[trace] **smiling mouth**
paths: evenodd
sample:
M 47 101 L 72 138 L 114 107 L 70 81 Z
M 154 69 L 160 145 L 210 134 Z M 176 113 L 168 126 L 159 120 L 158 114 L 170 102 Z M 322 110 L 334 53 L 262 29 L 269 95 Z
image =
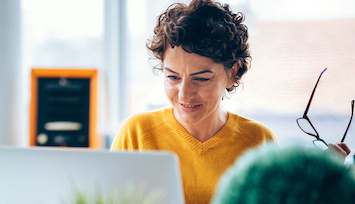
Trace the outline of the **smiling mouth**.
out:
M 201 105 L 186 105 L 182 104 L 180 105 L 186 108 L 194 108 L 199 106 Z

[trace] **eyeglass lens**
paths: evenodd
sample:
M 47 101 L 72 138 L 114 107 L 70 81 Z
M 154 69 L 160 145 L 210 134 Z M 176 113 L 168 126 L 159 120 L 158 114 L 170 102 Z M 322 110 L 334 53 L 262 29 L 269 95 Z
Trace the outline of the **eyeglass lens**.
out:
M 328 146 L 324 141 L 320 140 L 314 140 L 313 142 L 315 146 L 324 151 L 328 149 Z
M 314 136 L 318 138 L 317 134 L 316 132 L 307 119 L 303 118 L 298 118 L 300 119 L 297 119 L 298 126 L 302 129 L 301 130 L 308 134 L 312 136 Z

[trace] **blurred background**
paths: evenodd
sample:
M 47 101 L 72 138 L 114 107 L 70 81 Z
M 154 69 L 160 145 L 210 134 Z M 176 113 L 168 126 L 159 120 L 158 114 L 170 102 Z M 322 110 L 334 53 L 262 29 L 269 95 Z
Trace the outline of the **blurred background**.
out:
M 169 105 L 164 93 L 163 77 L 153 75 L 152 68 L 157 62 L 151 59 L 144 44 L 152 35 L 157 16 L 172 3 L 190 1 L 155 0 L 0 0 L 0 81 L 1 85 L 0 98 L 0 145 L 29 146 L 29 115 L 31 68 L 61 68 L 98 69 L 98 87 L 97 126 L 98 134 L 104 140 L 102 148 L 108 148 L 122 121 L 131 114 L 154 109 Z M 244 83 L 229 100 L 223 101 L 223 105 L 230 111 L 264 123 L 272 129 L 281 145 L 292 143 L 300 143 L 311 146 L 313 138 L 303 133 L 296 124 L 296 119 L 302 116 L 319 74 L 326 67 L 328 68 L 320 81 L 308 115 L 322 138 L 329 143 L 340 142 L 350 118 L 351 108 L 350 103 L 355 97 L 355 35 L 355 0 L 221 0 L 221 4 L 228 3 L 234 12 L 243 12 L 246 17 L 245 24 L 249 27 L 252 59 L 251 69 L 243 79 Z M 345 142 L 355 153 L 355 123 L 350 128 Z

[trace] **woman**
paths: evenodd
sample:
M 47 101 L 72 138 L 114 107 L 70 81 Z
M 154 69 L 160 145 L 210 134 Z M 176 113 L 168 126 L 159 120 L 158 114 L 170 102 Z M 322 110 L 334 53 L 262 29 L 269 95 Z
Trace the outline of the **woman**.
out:
M 132 116 L 123 123 L 112 145 L 112 150 L 160 150 L 171 151 L 179 155 L 186 203 L 209 203 L 221 176 L 245 151 L 256 147 L 267 142 L 277 140 L 268 128 L 261 124 L 222 109 L 220 103 L 226 92 L 232 93 L 239 84 L 242 77 L 249 68 L 251 59 L 249 49 L 247 28 L 243 23 L 245 16 L 241 13 L 234 14 L 229 7 L 210 0 L 193 0 L 189 5 L 181 4 L 173 4 L 159 16 L 153 38 L 148 42 L 147 46 L 154 56 L 161 61 L 161 65 L 154 68 L 164 73 L 165 92 L 172 106 L 154 112 L 142 113 Z

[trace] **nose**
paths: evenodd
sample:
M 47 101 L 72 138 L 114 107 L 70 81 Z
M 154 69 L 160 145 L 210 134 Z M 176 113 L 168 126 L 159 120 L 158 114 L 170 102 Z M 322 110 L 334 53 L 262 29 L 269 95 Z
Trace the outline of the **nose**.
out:
M 188 102 L 193 98 L 195 97 L 196 93 L 196 92 L 192 83 L 187 80 L 182 80 L 182 81 L 179 87 L 179 91 L 178 96 L 180 101 L 184 102 Z

